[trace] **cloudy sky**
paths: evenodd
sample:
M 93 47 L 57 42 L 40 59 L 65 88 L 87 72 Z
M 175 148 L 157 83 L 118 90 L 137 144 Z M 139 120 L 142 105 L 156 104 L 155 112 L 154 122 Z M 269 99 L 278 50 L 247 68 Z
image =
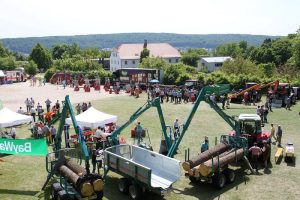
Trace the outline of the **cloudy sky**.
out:
M 300 0 L 146 0 L 54 0 L 0 0 L 0 38 L 26 37 L 35 36 L 76 35 L 114 33 L 143 32 L 159 32 L 193 34 L 232 33 L 270 35 L 286 35 L 289 33 L 294 33 L 300 26 Z

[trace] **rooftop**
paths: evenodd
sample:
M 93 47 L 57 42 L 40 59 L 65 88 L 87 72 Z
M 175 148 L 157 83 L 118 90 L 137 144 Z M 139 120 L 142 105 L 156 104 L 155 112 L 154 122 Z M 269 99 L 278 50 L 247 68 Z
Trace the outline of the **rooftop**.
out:
M 154 57 L 171 58 L 180 58 L 181 56 L 178 50 L 169 44 L 167 43 L 147 43 L 147 48 L 150 52 L 150 57 Z M 119 46 L 117 50 L 121 59 L 138 59 L 140 58 L 140 54 L 143 49 L 144 43 L 139 43 L 141 44 L 123 44 Z

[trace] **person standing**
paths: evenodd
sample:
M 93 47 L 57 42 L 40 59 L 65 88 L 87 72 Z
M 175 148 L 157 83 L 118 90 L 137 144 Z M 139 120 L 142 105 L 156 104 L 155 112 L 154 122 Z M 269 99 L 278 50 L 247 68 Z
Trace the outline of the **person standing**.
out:
M 52 143 L 54 143 L 56 135 L 56 130 L 54 126 L 52 124 L 51 126 L 51 130 L 50 128 L 51 135 Z
M 25 103 L 27 111 L 28 114 L 30 111 L 31 106 L 30 105 L 30 100 L 27 98 L 26 97 Z
M 88 108 L 91 108 L 92 106 L 91 102 L 88 103 Z
M 15 139 L 16 139 L 16 131 L 15 127 L 12 127 L 10 133 L 12 138 Z
M 30 101 L 30 107 L 35 107 L 35 102 L 33 98 L 31 96 Z
M 281 147 L 282 131 L 282 129 L 280 125 L 278 125 L 277 133 L 276 133 L 278 145 L 278 147 Z
M 41 105 L 39 104 L 41 103 L 38 103 L 37 108 L 38 116 L 39 120 L 43 122 L 43 110 Z
M 52 103 L 49 99 L 48 97 L 47 100 L 45 102 L 47 110 L 48 113 L 50 111 L 51 103 Z
M 204 139 L 204 141 L 201 146 L 201 153 L 202 153 L 208 150 L 209 148 L 209 141 L 207 136 L 205 136 Z
M 55 106 L 57 110 L 58 115 L 60 112 L 60 104 L 58 99 L 55 105 Z
M 268 107 L 265 106 L 263 110 L 263 113 L 264 123 L 268 123 L 268 119 L 267 118 L 269 111 Z
M 174 122 L 174 138 L 176 139 L 179 135 L 179 125 L 178 118 L 176 118 Z
M 258 161 L 260 156 L 262 152 L 261 148 L 257 146 L 257 144 L 255 141 L 254 144 L 249 150 L 249 152 L 251 152 L 253 164 L 253 168 L 257 169 L 256 170 L 256 173 L 258 173 Z
M 35 117 L 36 113 L 36 111 L 34 107 L 31 107 L 30 111 L 32 118 L 33 116 L 34 123 L 36 121 Z
M 271 138 L 274 138 L 275 142 L 277 142 L 277 138 L 275 136 L 275 128 L 272 122 L 271 124 Z
M 136 136 L 138 140 L 138 143 L 137 144 L 139 145 L 142 139 L 142 133 L 143 129 L 140 122 L 138 122 L 136 129 Z
M 222 107 L 223 110 L 225 110 L 225 103 L 226 101 L 225 94 L 224 94 L 220 96 Z
M 270 157 L 271 149 L 270 145 L 268 144 L 266 140 L 264 140 L 263 143 L 264 147 L 263 145 L 262 151 L 262 155 L 265 169 L 268 169 L 268 162 Z
M 81 108 L 82 110 L 80 103 L 78 103 L 76 107 L 77 113 L 77 115 L 81 113 Z
M 18 111 L 16 112 L 20 114 L 24 114 L 24 110 L 23 112 L 22 107 L 20 107 Z

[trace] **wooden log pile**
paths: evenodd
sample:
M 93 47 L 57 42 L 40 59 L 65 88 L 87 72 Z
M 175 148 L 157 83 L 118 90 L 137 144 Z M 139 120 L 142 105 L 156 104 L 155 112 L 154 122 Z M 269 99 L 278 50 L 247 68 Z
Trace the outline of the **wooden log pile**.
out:
M 201 176 L 206 177 L 212 173 L 212 172 L 217 170 L 219 166 L 222 169 L 227 165 L 235 161 L 236 160 L 238 160 L 243 157 L 244 153 L 244 150 L 242 149 L 239 149 L 235 150 L 222 153 L 224 154 L 219 155 L 219 159 L 217 156 L 212 159 L 208 160 L 201 164 L 189 170 L 189 176 L 200 177 L 201 174 Z
M 210 159 L 213 157 L 218 156 L 216 155 L 221 154 L 226 151 L 229 150 L 230 146 L 228 144 L 222 143 L 220 143 L 215 146 L 204 152 L 194 157 L 190 160 L 183 162 L 182 166 L 184 170 L 190 172 L 193 168 Z

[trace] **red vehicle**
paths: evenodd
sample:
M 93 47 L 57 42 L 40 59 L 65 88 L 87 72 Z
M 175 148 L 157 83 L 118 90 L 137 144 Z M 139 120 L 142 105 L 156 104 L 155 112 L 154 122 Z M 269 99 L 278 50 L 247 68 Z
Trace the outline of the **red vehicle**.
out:
M 71 74 L 67 73 L 59 72 L 54 74 L 53 74 L 51 78 L 50 79 L 50 83 L 52 84 L 56 84 L 58 82 L 60 83 L 61 81 L 66 80 L 67 85 L 69 82 L 70 84 L 71 78 Z

